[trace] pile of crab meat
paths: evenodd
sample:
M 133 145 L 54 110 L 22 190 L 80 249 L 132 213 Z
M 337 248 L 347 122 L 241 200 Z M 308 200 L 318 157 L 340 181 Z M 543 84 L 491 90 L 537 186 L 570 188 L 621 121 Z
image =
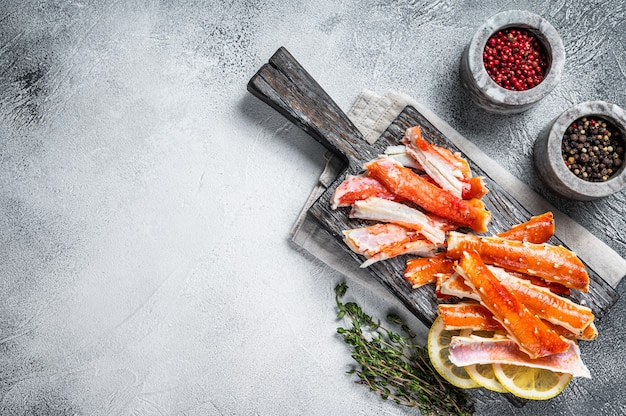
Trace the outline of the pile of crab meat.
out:
M 477 364 L 500 363 L 530 366 L 590 378 L 590 373 L 581 360 L 577 340 L 594 340 L 598 336 L 591 309 L 568 298 L 572 290 L 587 292 L 589 288 L 589 277 L 585 267 L 576 254 L 562 246 L 548 243 L 554 232 L 554 219 L 550 211 L 495 235 L 486 235 L 491 217 L 482 200 L 487 190 L 481 177 L 474 177 L 466 160 L 460 155 L 424 139 L 420 127 L 416 126 L 406 130 L 400 146 L 389 147 L 382 156 L 365 164 L 364 174 L 348 176 L 337 188 L 332 199 L 332 208 L 350 207 L 349 217 L 364 220 L 366 226 L 344 231 L 344 240 L 350 249 L 366 258 L 361 267 L 401 255 L 408 255 L 404 277 L 414 289 L 434 282 L 434 296 L 442 300 L 437 308 L 447 330 L 459 330 L 466 335 L 453 337 L 449 348 L 451 362 L 458 366 Z M 488 331 L 489 337 L 478 336 L 471 331 Z

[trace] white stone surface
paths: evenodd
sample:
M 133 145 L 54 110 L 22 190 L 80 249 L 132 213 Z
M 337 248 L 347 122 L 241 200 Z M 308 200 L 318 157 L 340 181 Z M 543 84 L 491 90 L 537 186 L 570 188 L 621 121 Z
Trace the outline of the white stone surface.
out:
M 514 6 L 546 16 L 561 34 L 569 56 L 562 82 L 551 95 L 523 116 L 490 116 L 470 104 L 459 87 L 458 66 L 461 53 L 480 21 L 510 5 L 497 2 L 458 4 L 454 2 L 259 1 L 207 2 L 101 1 L 1 1 L 0 16 L 0 415 L 406 415 L 416 413 L 381 400 L 345 373 L 353 365 L 348 350 L 336 334 L 333 288 L 343 277 L 292 247 L 288 232 L 324 165 L 324 149 L 245 91 L 246 82 L 280 45 L 286 47 L 346 110 L 362 89 L 404 91 L 426 105 L 493 157 L 621 253 L 626 255 L 624 194 L 590 204 L 561 201 L 541 187 L 532 168 L 532 142 L 541 128 L 573 103 L 595 97 L 626 107 L 625 9 L 621 2 L 516 2 Z M 599 324 L 600 339 L 581 348 L 594 378 L 577 382 L 556 400 L 515 409 L 502 400 L 479 405 L 477 414 L 622 414 L 625 410 L 621 387 L 626 381 L 626 364 L 619 357 L 626 341 L 621 325 L 626 313 L 623 299 Z M 349 295 L 382 317 L 391 308 L 403 313 L 402 307 L 371 281 L 351 281 Z

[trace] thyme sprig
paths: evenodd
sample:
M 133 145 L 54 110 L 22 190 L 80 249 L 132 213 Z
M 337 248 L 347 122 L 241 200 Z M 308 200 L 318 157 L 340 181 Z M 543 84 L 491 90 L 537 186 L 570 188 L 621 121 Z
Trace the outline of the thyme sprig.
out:
M 335 286 L 335 296 L 339 319 L 347 318 L 352 325 L 348 328 L 338 327 L 337 331 L 346 343 L 353 348 L 352 357 L 360 366 L 347 372 L 358 375 L 358 383 L 367 385 L 372 391 L 376 392 L 385 400 L 391 400 L 399 405 L 418 408 L 424 415 L 471 415 L 473 411 L 473 403 L 465 392 L 451 385 L 437 373 L 430 362 L 427 349 L 415 343 L 415 336 L 399 316 L 390 313 L 386 320 L 400 328 L 400 333 L 394 332 L 375 321 L 354 302 L 343 303 L 341 299 L 349 288 L 345 282 Z

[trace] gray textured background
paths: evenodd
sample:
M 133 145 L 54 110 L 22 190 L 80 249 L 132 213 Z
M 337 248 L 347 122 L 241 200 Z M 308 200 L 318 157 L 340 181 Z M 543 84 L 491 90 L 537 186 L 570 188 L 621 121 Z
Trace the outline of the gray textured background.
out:
M 332 288 L 343 277 L 297 250 L 288 242 L 289 230 L 324 165 L 323 149 L 244 89 L 247 81 L 279 46 L 285 46 L 345 110 L 363 89 L 404 91 L 434 111 L 466 137 L 625 257 L 626 192 L 595 202 L 569 202 L 555 198 L 541 186 L 532 166 L 532 144 L 539 131 L 566 108 L 583 100 L 602 99 L 626 107 L 626 4 L 622 1 L 339 1 L 233 1 L 229 2 L 87 1 L 25 1 L 0 1 L 0 415 L 245 415 L 416 414 L 380 400 L 344 373 L 351 365 L 350 353 L 337 336 Z M 544 101 L 525 114 L 505 117 L 486 114 L 469 103 L 460 86 L 458 67 L 461 52 L 482 20 L 510 7 L 541 13 L 557 28 L 565 44 L 567 61 L 562 82 Z M 593 380 L 575 380 L 559 398 L 515 409 L 502 400 L 478 404 L 478 414 L 625 415 L 623 387 L 626 383 L 625 342 L 626 296 L 623 282 L 618 289 L 623 298 L 599 324 L 600 340 L 582 345 L 583 356 L 593 375 Z M 349 293 L 375 314 L 403 308 L 372 282 L 353 281 Z

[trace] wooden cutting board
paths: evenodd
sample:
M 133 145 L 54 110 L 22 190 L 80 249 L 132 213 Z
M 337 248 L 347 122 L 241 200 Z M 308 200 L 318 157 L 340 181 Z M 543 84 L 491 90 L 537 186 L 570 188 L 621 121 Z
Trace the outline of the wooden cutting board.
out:
M 354 260 L 354 267 L 358 268 L 365 259 L 351 251 L 343 242 L 342 230 L 364 226 L 366 222 L 348 218 L 349 208 L 331 209 L 331 198 L 336 187 L 350 174 L 357 174 L 363 171 L 363 164 L 382 154 L 387 146 L 398 144 L 407 128 L 417 125 L 421 126 L 425 138 L 438 145 L 446 147 L 455 152 L 461 151 L 413 107 L 407 106 L 373 145 L 368 144 L 354 125 L 331 98 L 286 49 L 280 48 L 260 70 L 249 81 L 248 90 L 296 124 L 316 140 L 341 157 L 345 163 L 345 169 L 332 184 L 310 208 L 309 214 L 317 220 L 322 227 L 342 242 L 342 246 Z M 368 268 L 372 276 L 398 298 L 406 307 L 428 327 L 436 317 L 438 303 L 431 284 L 414 290 L 403 277 L 407 256 L 400 256 L 395 258 L 375 263 Z M 489 192 L 483 199 L 492 216 L 488 234 L 493 234 L 506 230 L 511 226 L 528 220 L 531 214 L 493 179 L 488 177 L 469 157 L 462 155 L 470 164 L 474 176 L 483 176 Z M 590 277 L 590 289 L 588 293 L 573 291 L 572 298 L 592 308 L 598 319 L 604 315 L 618 298 L 616 291 L 593 270 L 587 266 Z M 557 237 L 552 237 L 551 244 L 564 245 Z

